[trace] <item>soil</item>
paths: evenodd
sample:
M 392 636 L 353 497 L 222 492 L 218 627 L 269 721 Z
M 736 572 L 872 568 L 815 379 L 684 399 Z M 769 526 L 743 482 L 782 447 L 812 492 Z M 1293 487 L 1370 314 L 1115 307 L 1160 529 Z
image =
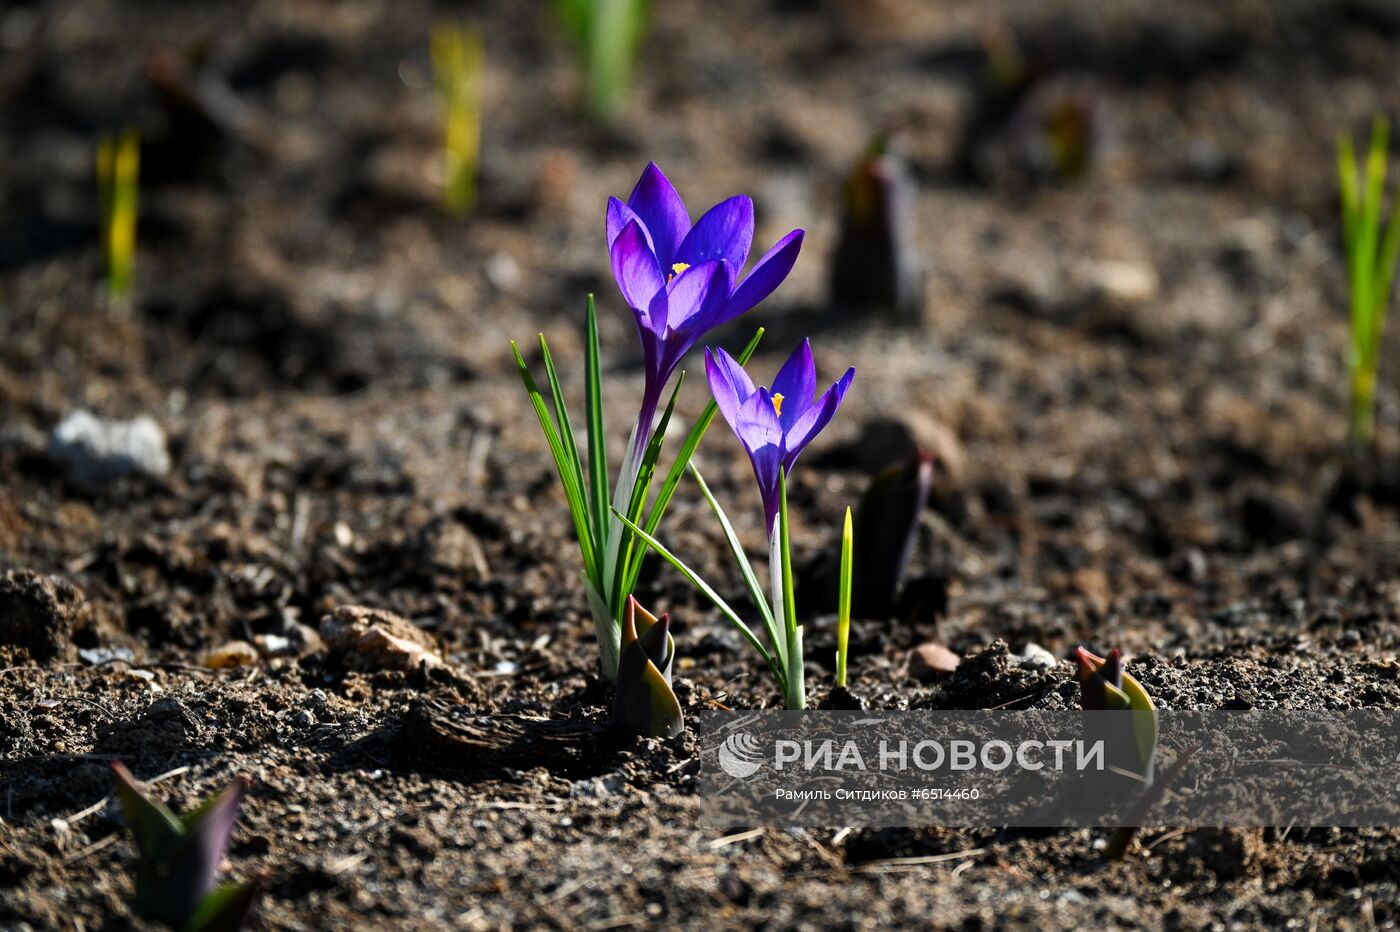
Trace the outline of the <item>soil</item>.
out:
M 1017 658 L 1032 642 L 1063 658 L 1076 643 L 1121 648 L 1163 708 L 1400 708 L 1400 545 L 1396 382 L 1382 372 L 1377 451 L 1345 454 L 1347 302 L 1336 216 L 1334 134 L 1400 108 L 1400 14 L 1382 2 L 933 4 L 918 0 L 676 0 L 656 4 L 630 101 L 610 127 L 580 114 L 570 48 L 540 4 L 81 2 L 35 2 L 0 10 L 0 842 L 0 928 L 128 928 L 133 852 L 111 799 L 108 761 L 120 759 L 181 811 L 244 772 L 255 780 L 226 862 L 230 878 L 263 878 L 258 928 L 622 927 L 708 923 L 728 927 L 1394 927 L 1400 923 L 1400 832 L 1367 829 L 1147 830 L 1126 862 L 1103 863 L 1104 831 L 771 829 L 723 838 L 699 828 L 692 736 L 620 747 L 596 738 L 607 712 L 563 499 L 507 349 L 547 330 L 570 397 L 581 398 L 583 295 L 600 294 L 608 419 L 619 448 L 641 384 L 640 356 L 602 248 L 603 206 L 655 159 L 696 209 L 740 190 L 755 196 L 762 247 L 798 225 L 809 233 L 797 270 L 773 299 L 717 337 L 733 349 L 767 326 L 755 371 L 771 372 L 801 336 L 811 335 L 823 379 L 859 369 L 845 406 L 793 475 L 791 498 L 797 559 L 814 564 L 833 547 L 841 511 L 908 437 L 940 454 L 911 569 L 941 611 L 855 623 L 851 693 L 871 708 L 1051 708 L 1076 702 L 1069 663 L 1044 670 Z M 896 124 L 919 191 L 914 224 L 925 275 L 921 326 L 909 331 L 829 304 L 826 284 L 843 176 L 874 131 Z M 1012 33 L 1044 79 L 1092 96 L 1099 144 L 1085 178 L 1058 180 L 1018 168 L 1023 142 L 1013 131 L 976 138 L 986 169 L 969 178 L 962 156 L 986 80 L 984 38 Z M 451 11 L 482 23 L 488 46 L 480 206 L 465 221 L 438 209 L 438 139 L 426 39 L 435 17 Z M 685 709 L 776 707 L 780 700 L 753 653 L 674 573 L 652 564 L 637 594 L 676 619 L 677 691 Z M 99 134 L 127 121 L 145 129 L 138 278 L 129 308 L 102 296 L 92 156 Z M 91 487 L 69 480 L 45 449 L 53 425 L 81 407 L 113 419 L 152 415 L 169 435 L 172 470 Z M 397 669 L 317 643 L 308 631 L 346 605 L 394 613 L 443 657 L 432 669 Z M 752 554 L 764 553 L 759 503 L 741 448 L 718 422 L 697 458 Z M 743 588 L 702 499 L 683 486 L 662 533 L 737 605 Z M 151 84 L 196 59 L 232 93 L 238 118 L 211 121 Z M 831 687 L 833 619 L 817 612 L 806 621 L 814 702 Z M 965 658 L 950 677 L 910 679 L 909 651 L 935 637 Z M 705 399 L 692 361 L 677 420 L 695 418 Z M 494 728 L 513 738 L 511 753 L 472 750 Z

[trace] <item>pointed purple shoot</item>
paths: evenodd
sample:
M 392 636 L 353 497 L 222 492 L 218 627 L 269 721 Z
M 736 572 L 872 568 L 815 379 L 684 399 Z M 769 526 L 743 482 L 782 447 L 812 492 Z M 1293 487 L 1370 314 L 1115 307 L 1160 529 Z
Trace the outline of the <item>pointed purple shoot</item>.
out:
M 714 206 L 692 225 L 688 211 L 668 179 L 653 162 L 647 166 L 627 202 L 610 197 L 605 226 L 615 279 L 634 316 L 647 368 L 643 412 L 654 412 L 667 382 L 687 352 L 709 331 L 743 314 L 767 298 L 789 273 L 801 248 L 804 232 L 796 229 L 785 236 L 744 276 L 754 234 L 754 210 L 751 198 L 740 194 Z
M 1125 671 L 1120 651 L 1115 648 L 1105 657 L 1099 657 L 1082 647 L 1076 647 L 1074 656 L 1077 667 L 1076 677 L 1081 686 L 1081 705 L 1087 711 L 1127 711 L 1132 713 L 1126 720 L 1122 735 L 1110 749 L 1111 754 L 1121 760 L 1120 766 L 1138 774 L 1149 784 L 1152 780 L 1158 737 L 1158 719 L 1155 705 L 1139 682 Z
M 669 614 L 664 614 L 658 619 L 640 606 L 632 596 L 628 596 L 621 636 L 621 647 L 613 714 L 614 727 L 626 737 L 673 737 L 683 731 L 683 713 L 670 684 L 675 654 L 675 644 L 669 630 Z
M 861 499 L 855 517 L 854 527 L 856 562 L 853 581 L 853 598 L 856 614 L 865 618 L 887 617 L 894 613 L 917 534 L 920 519 L 930 491 L 934 469 L 934 455 L 916 450 L 906 461 L 890 468 L 873 479 Z
M 887 137 L 880 136 L 847 176 L 839 241 L 831 263 L 831 292 L 834 303 L 843 307 L 868 310 L 881 315 L 895 323 L 917 325 L 921 320 L 923 280 L 914 239 L 914 209 L 917 195 L 908 165 L 892 148 Z
M 1099 657 L 1082 647 L 1076 647 L 1074 654 L 1077 666 L 1076 677 L 1080 685 L 1082 707 L 1087 711 L 1097 711 L 1127 709 L 1131 703 L 1123 689 L 1121 653 L 1117 647 L 1108 653 L 1107 658 Z
M 856 374 L 852 367 L 819 398 L 815 397 L 816 371 L 809 341 L 803 340 L 774 378 L 772 388 L 756 387 L 742 367 L 722 349 L 706 349 L 707 378 L 718 408 L 743 445 L 750 458 L 763 500 L 769 538 L 775 533 L 779 506 L 779 474 L 789 474 L 802 451 L 833 418 Z
M 181 819 L 139 787 L 128 770 L 119 761 L 112 764 L 117 794 L 138 849 L 134 911 L 140 916 L 182 927 L 198 913 L 208 916 L 208 922 L 220 921 L 223 928 L 238 928 L 226 924 L 230 914 L 224 911 L 241 907 L 239 922 L 251 903 L 251 896 L 234 896 L 214 891 L 219 865 L 224 856 L 243 796 L 251 782 L 248 777 L 240 775 L 224 790 Z M 229 905 L 210 907 L 206 901 L 214 894 Z M 213 927 L 202 923 L 199 928 Z

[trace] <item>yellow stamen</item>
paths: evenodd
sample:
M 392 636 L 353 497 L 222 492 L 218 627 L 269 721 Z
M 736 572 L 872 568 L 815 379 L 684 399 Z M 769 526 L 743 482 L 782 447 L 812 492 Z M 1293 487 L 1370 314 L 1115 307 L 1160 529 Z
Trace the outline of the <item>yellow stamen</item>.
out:
M 671 266 L 673 274 L 679 274 L 691 267 L 690 264 L 682 262 L 676 262 Z
M 776 412 L 780 417 L 782 404 L 785 396 L 781 393 L 776 393 L 771 396 L 772 402 Z

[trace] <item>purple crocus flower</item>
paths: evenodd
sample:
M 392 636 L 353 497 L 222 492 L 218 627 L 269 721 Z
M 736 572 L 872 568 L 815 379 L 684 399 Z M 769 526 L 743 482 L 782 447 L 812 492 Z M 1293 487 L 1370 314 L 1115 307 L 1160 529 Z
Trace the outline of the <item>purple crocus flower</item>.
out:
M 705 349 L 708 382 L 720 412 L 741 441 L 750 458 L 761 490 L 770 540 L 776 540 L 776 521 L 779 511 L 779 473 L 789 474 L 803 449 L 830 422 L 856 375 L 853 367 L 816 399 L 816 372 L 809 341 L 803 339 L 775 377 L 771 388 L 756 387 L 746 372 L 726 351 Z
M 705 333 L 756 306 L 774 291 L 792 269 L 805 233 L 797 229 L 784 236 L 743 276 L 754 233 L 753 201 L 746 195 L 737 195 L 714 206 L 692 225 L 688 211 L 672 185 L 654 162 L 648 164 L 626 204 L 610 197 L 607 211 L 606 228 L 615 280 L 634 315 L 645 358 L 646 382 L 636 443 L 644 444 L 664 387 L 685 355 Z

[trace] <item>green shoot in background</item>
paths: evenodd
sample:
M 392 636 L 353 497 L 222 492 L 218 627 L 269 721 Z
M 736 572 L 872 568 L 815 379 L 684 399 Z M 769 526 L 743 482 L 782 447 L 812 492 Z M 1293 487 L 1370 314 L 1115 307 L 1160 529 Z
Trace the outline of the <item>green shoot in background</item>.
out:
M 587 106 L 596 117 L 606 118 L 614 114 L 627 90 L 638 49 L 645 32 L 649 0 L 555 0 L 560 18 L 577 44 Z
M 847 507 L 843 524 L 839 579 L 837 648 L 836 665 L 836 686 L 843 688 L 847 686 L 847 660 L 851 610 L 853 566 L 853 529 L 851 508 Z
M 1375 416 L 1375 394 L 1384 325 L 1400 244 L 1400 213 L 1392 203 L 1388 220 L 1382 221 L 1387 165 L 1388 123 L 1382 115 L 1374 119 L 1364 166 L 1358 163 L 1349 133 L 1338 136 L 1338 165 L 1344 241 L 1351 296 L 1351 341 L 1348 358 L 1351 392 L 1351 440 L 1356 447 L 1365 447 L 1372 442 Z
M 128 127 L 116 135 L 103 137 L 98 144 L 96 168 L 99 192 L 102 251 L 109 298 L 114 302 L 123 302 L 129 297 L 132 286 L 137 227 L 140 150 L 140 133 L 135 127 Z
M 478 165 L 481 141 L 481 107 L 484 64 L 484 43 L 480 30 L 445 20 L 434 28 L 431 37 L 431 57 L 438 97 L 443 136 L 444 168 L 444 207 L 451 216 L 460 217 L 471 211 L 476 202 Z

